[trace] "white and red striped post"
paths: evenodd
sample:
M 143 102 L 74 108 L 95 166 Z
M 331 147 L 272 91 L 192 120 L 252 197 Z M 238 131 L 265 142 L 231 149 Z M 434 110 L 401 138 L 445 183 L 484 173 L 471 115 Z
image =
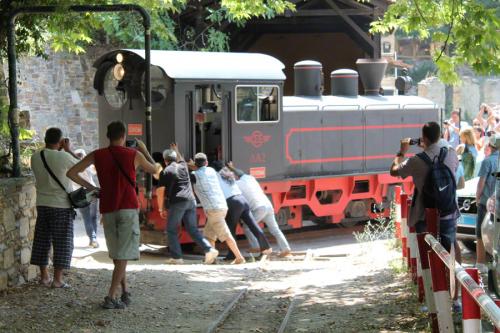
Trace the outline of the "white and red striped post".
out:
M 397 239 L 401 239 L 401 219 L 402 215 L 401 206 L 401 193 L 402 191 L 401 186 L 395 186 L 394 189 L 394 201 L 395 231 L 395 235 Z
M 433 291 L 433 283 L 428 253 L 430 253 L 431 249 L 425 240 L 425 236 L 428 232 L 435 237 L 437 237 L 437 229 L 439 218 L 439 214 L 437 210 L 433 209 L 426 209 L 425 214 L 427 233 L 421 233 L 417 234 L 417 238 L 422 268 L 422 275 L 424 287 L 424 292 L 430 320 L 433 333 L 439 333 L 439 328 L 436 304 Z
M 494 301 L 496 305 L 500 307 L 500 300 L 498 299 L 497 299 Z M 500 333 L 500 329 L 499 329 L 495 327 L 495 329 L 494 333 Z
M 451 300 L 448 286 L 448 282 L 445 265 L 434 251 L 429 251 L 428 253 L 432 279 L 432 284 L 437 314 L 438 325 L 439 327 L 439 332 L 453 332 L 454 330 L 451 309 Z
M 410 263 L 410 270 L 412 278 L 414 284 L 417 284 L 417 255 L 418 249 L 416 233 L 416 228 L 414 227 L 409 227 L 409 237 L 408 237 L 410 252 L 409 251 Z
M 437 316 L 438 332 L 453 332 L 454 330 L 451 308 L 451 300 L 448 285 L 448 281 L 446 271 L 446 266 L 436 253 L 432 250 L 428 252 L 429 265 L 432 279 L 432 289 L 434 296 L 435 309 Z M 437 209 L 425 209 L 425 216 L 426 225 L 428 233 L 437 236 L 439 228 L 440 215 Z
M 463 285 L 462 288 L 462 303 L 463 311 L 462 315 L 463 325 L 463 333 L 477 333 L 481 332 L 481 311 L 480 307 L 476 302 L 472 296 Z M 468 268 L 465 270 L 479 285 L 479 273 L 477 268 Z
M 409 216 L 411 204 L 412 204 L 412 200 L 407 198 L 406 202 L 407 222 L 405 225 L 405 230 L 406 236 L 407 242 L 406 240 L 407 248 L 407 266 L 409 271 L 411 272 L 411 263 L 412 265 L 411 258 L 411 247 L 410 232 L 410 228 L 408 225 Z
M 408 258 L 407 239 L 407 230 L 408 212 L 408 208 L 407 204 L 408 196 L 407 194 L 401 194 L 401 199 L 400 197 L 401 202 L 400 209 L 401 214 L 400 219 L 401 239 L 402 251 L 403 259 L 404 259 Z
M 427 233 L 419 233 L 417 236 L 419 250 L 422 268 L 422 277 L 424 289 L 425 299 L 432 331 L 434 333 L 439 333 L 439 329 L 436 306 L 433 292 L 432 283 L 432 278 L 428 254 L 431 250 L 429 246 L 425 241 L 425 237 Z

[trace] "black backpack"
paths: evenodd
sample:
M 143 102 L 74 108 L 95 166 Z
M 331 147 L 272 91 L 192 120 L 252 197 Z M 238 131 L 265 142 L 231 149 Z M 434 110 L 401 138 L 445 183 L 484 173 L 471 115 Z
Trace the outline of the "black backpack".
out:
M 422 191 L 419 195 L 422 195 L 425 208 L 436 208 L 440 211 L 440 216 L 445 216 L 456 212 L 458 208 L 456 198 L 456 182 L 453 173 L 448 166 L 443 163 L 449 150 L 445 147 L 441 147 L 439 156 L 436 156 L 432 161 L 425 152 L 423 152 L 416 155 L 428 165 L 429 169 L 428 173 L 426 177 Z

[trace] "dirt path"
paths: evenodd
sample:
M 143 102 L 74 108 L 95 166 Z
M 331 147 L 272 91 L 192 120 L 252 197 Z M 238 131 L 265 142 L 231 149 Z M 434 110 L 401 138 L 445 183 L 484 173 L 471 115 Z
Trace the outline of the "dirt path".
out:
M 68 282 L 74 287 L 70 290 L 55 290 L 32 284 L 10 291 L 0 296 L 0 331 L 5 332 L 203 332 L 241 288 L 249 286 L 248 296 L 225 322 L 220 332 L 276 332 L 286 311 L 292 294 L 298 294 L 297 302 L 288 326 L 288 332 L 410 332 L 425 331 L 427 322 L 424 315 L 419 313 L 414 294 L 408 284 L 408 276 L 395 274 L 389 266 L 400 254 L 389 248 L 385 242 L 357 245 L 350 236 L 335 236 L 336 229 L 326 231 L 320 238 L 291 241 L 293 249 L 314 248 L 315 253 L 332 255 L 328 260 L 294 261 L 273 261 L 233 266 L 223 264 L 207 266 L 198 264 L 199 260 L 189 261 L 187 265 L 175 266 L 163 264 L 163 258 L 157 255 L 144 254 L 140 262 L 131 265 L 129 277 L 133 303 L 127 310 L 102 310 L 99 306 L 111 277 L 111 264 L 103 250 L 77 257 L 73 263 L 74 267 L 67 275 Z

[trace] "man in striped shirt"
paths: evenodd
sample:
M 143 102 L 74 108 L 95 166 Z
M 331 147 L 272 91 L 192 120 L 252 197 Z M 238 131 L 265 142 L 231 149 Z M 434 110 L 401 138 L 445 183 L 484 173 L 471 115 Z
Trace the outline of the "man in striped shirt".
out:
M 241 264 L 245 262 L 244 258 L 241 254 L 233 237 L 225 221 L 228 208 L 224 194 L 219 183 L 217 172 L 212 168 L 207 166 L 208 164 L 207 156 L 203 153 L 196 153 L 194 163 L 191 160 L 190 168 L 194 170 L 192 173 L 191 180 L 196 195 L 200 201 L 205 213 L 207 220 L 204 229 L 204 235 L 215 248 L 215 242 L 218 238 L 222 242 L 226 242 L 229 248 L 234 254 L 236 258 L 232 263 L 235 264 Z

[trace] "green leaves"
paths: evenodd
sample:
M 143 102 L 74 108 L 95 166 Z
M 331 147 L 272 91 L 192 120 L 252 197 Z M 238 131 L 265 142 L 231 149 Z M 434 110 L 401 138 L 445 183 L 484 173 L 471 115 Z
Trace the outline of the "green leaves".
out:
M 480 75 L 500 74 L 500 5 L 498 1 L 492 0 L 399 0 L 390 5 L 383 18 L 372 23 L 371 31 L 375 33 L 388 33 L 398 29 L 407 34 L 411 34 L 423 39 L 429 39 L 433 43 L 438 46 L 432 55 L 438 69 L 438 75 L 443 82 L 450 84 L 455 84 L 459 82 L 457 68 L 464 65 L 469 66 Z

